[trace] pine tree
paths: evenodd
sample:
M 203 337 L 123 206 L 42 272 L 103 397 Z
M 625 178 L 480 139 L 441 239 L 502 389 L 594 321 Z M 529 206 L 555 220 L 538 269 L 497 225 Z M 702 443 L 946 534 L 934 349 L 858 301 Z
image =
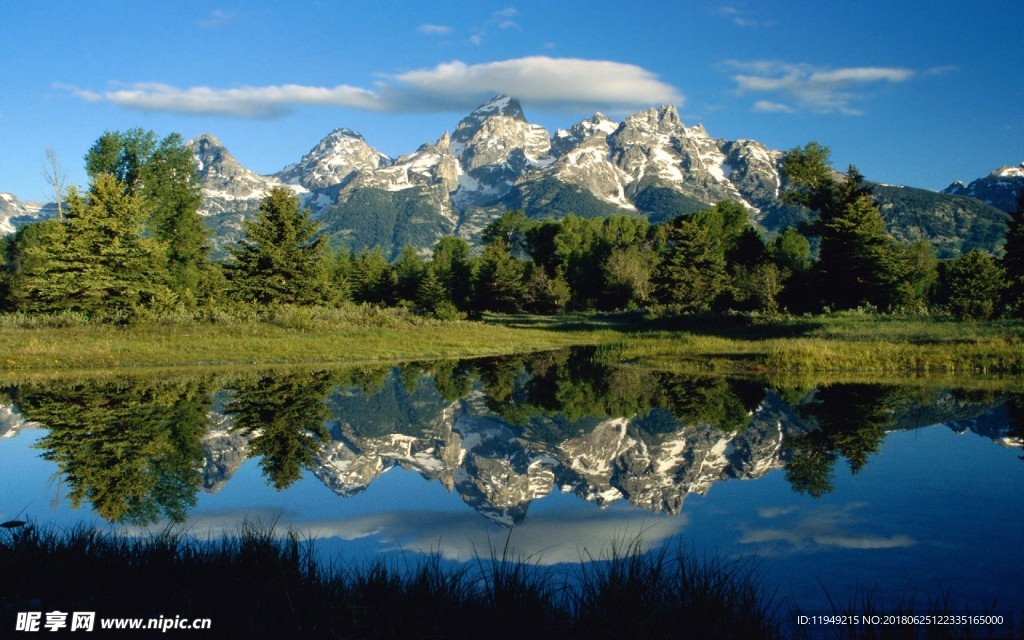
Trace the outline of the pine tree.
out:
M 668 248 L 655 273 L 656 296 L 664 303 L 678 306 L 685 312 L 704 311 L 710 309 L 712 303 L 723 289 L 726 281 L 726 265 L 721 247 L 714 240 L 710 229 L 696 220 L 680 217 L 674 221 L 668 237 Z
M 837 308 L 851 308 L 867 304 L 886 309 L 895 301 L 899 277 L 893 239 L 887 233 L 884 221 L 868 190 L 863 184 L 863 177 L 851 166 L 844 182 L 835 190 L 837 197 L 821 210 L 819 222 L 821 226 L 820 258 L 817 267 L 822 295 L 827 303 Z
M 37 228 L 35 233 L 22 234 L 22 245 L 17 251 L 16 267 L 12 288 L 19 307 L 28 311 L 52 312 L 66 310 L 114 315 L 128 313 L 147 304 L 167 288 L 166 249 L 154 239 L 142 237 L 142 226 L 145 215 L 145 202 L 137 195 L 123 190 L 121 184 L 108 174 L 101 174 L 95 179 L 84 199 L 73 188 L 67 200 L 67 214 L 64 222 L 50 221 Z
M 245 228 L 246 237 L 239 246 L 229 247 L 231 259 L 225 266 L 226 273 L 236 297 L 243 301 L 261 304 L 314 304 L 328 302 L 330 298 L 330 256 L 325 237 L 319 234 L 319 224 L 313 221 L 309 210 L 300 210 L 298 197 L 281 187 L 275 187 L 265 198 L 255 219 L 247 222 Z
M 380 247 L 375 247 L 372 251 L 364 249 L 361 254 L 351 261 L 350 274 L 352 293 L 352 299 L 357 302 L 379 304 L 393 304 L 395 300 L 395 290 L 397 282 L 394 270 L 384 257 Z
M 450 300 L 444 285 L 437 275 L 433 265 L 428 265 L 424 271 L 423 275 L 418 284 L 415 299 L 418 309 L 423 313 L 437 317 L 449 317 L 458 315 L 458 311 Z
M 470 246 L 466 240 L 452 236 L 448 236 L 441 239 L 434 247 L 432 262 L 436 274 L 445 287 L 448 297 L 459 310 L 468 311 L 471 304 L 474 263 Z
M 148 233 L 166 246 L 171 288 L 180 293 L 201 294 L 208 273 L 209 233 L 198 213 L 202 195 L 192 154 L 179 134 L 173 133 L 158 141 L 155 133 L 136 128 L 126 131 L 105 132 L 96 142 L 86 155 L 86 171 L 93 180 L 102 173 L 114 176 L 125 191 L 141 197 L 144 202 L 144 220 Z
M 842 179 L 837 180 L 828 165 L 829 149 L 810 142 L 806 147 L 789 151 L 782 164 L 782 171 L 787 183 L 783 196 L 784 201 L 805 206 L 818 213 L 818 219 L 809 232 L 820 236 L 820 257 L 815 266 L 820 296 L 824 304 L 837 308 L 851 308 L 863 305 L 888 308 L 900 301 L 900 281 L 906 275 L 901 253 L 887 232 L 884 221 L 861 174 L 851 165 Z
M 477 309 L 511 313 L 520 311 L 526 291 L 524 280 L 525 269 L 523 263 L 512 256 L 505 239 L 497 238 L 486 247 L 480 258 L 480 264 L 475 288 Z
M 412 245 L 406 245 L 393 266 L 396 278 L 396 295 L 398 299 L 413 302 L 417 299 L 417 291 L 425 269 L 425 265 L 415 249 Z
M 959 319 L 986 319 L 992 317 L 998 310 L 998 305 L 1004 294 L 1006 285 L 1004 272 L 998 261 L 989 254 L 977 249 L 949 262 L 945 273 L 949 296 L 949 304 L 950 312 Z
M 1001 263 L 1007 279 L 1007 306 L 1011 313 L 1018 317 L 1024 317 L 1024 187 L 1018 195 L 1016 209 L 1008 226 L 1003 256 Z

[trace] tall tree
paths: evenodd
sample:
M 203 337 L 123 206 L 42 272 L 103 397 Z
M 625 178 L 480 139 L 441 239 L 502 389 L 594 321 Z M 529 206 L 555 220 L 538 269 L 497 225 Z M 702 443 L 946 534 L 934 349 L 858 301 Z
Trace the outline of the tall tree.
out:
M 1001 263 L 1005 271 L 1007 282 L 1007 305 L 1011 312 L 1018 317 L 1024 317 L 1024 187 L 1018 194 L 1016 209 L 1008 226 L 1003 256 Z
M 805 147 L 789 151 L 781 166 L 787 184 L 782 196 L 784 201 L 806 206 L 817 213 L 817 220 L 811 231 L 821 239 L 819 260 L 815 266 L 818 278 L 819 290 L 824 303 L 836 308 L 850 308 L 868 304 L 885 309 L 898 302 L 900 283 L 904 275 L 894 241 L 887 233 L 884 221 L 861 174 L 851 165 L 844 177 L 837 179 L 828 164 L 829 149 L 811 142 Z
M 246 236 L 239 246 L 229 247 L 230 259 L 225 266 L 226 274 L 237 297 L 244 301 L 260 304 L 312 304 L 328 302 L 330 298 L 331 256 L 324 236 L 319 233 L 319 224 L 312 220 L 310 210 L 300 210 L 298 197 L 282 187 L 274 187 L 262 202 L 256 217 L 245 224 Z
M 709 310 L 712 303 L 723 289 L 726 281 L 726 266 L 723 252 L 713 236 L 712 229 L 698 221 L 685 217 L 679 217 L 673 222 L 668 238 L 668 247 L 655 273 L 656 294 L 663 303 L 679 306 L 685 312 Z
M 459 310 L 465 311 L 469 309 L 472 297 L 472 285 L 474 269 L 474 259 L 468 242 L 464 239 L 452 236 L 445 236 L 435 246 L 433 252 L 432 265 L 437 276 L 446 289 L 448 299 L 452 301 Z
M 200 292 L 205 275 L 209 234 L 198 212 L 202 196 L 192 154 L 179 134 L 173 133 L 158 141 L 155 132 L 135 128 L 127 131 L 106 132 L 94 144 L 85 157 L 87 174 L 94 179 L 101 174 L 113 175 L 126 191 L 144 198 L 146 214 L 145 221 L 148 232 L 165 244 L 172 287 L 179 292 Z
M 507 242 L 502 238 L 496 238 L 485 249 L 481 255 L 475 289 L 477 309 L 511 313 L 520 311 L 523 303 L 526 289 L 524 281 L 525 265 L 511 254 Z
M 124 190 L 111 175 L 101 174 L 93 182 L 88 193 L 82 198 L 73 189 L 68 198 L 66 222 L 50 221 L 19 235 L 12 293 L 20 308 L 30 311 L 52 312 L 66 310 L 90 313 L 125 313 L 146 305 L 166 289 L 166 256 L 163 246 L 154 239 L 141 236 L 145 208 L 142 198 Z

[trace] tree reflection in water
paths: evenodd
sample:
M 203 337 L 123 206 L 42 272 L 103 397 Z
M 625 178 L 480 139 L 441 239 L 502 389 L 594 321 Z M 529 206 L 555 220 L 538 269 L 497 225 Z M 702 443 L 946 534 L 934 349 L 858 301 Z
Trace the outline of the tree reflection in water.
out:
M 853 474 L 864 468 L 891 430 L 947 422 L 1005 443 L 1024 443 L 1024 395 L 865 384 L 837 384 L 805 389 L 775 388 L 761 381 L 652 370 L 620 363 L 606 350 L 581 348 L 503 358 L 439 362 L 339 371 L 271 371 L 220 379 L 94 381 L 13 387 L 9 399 L 24 416 L 49 428 L 36 446 L 59 468 L 74 507 L 90 502 L 98 514 L 111 522 L 150 523 L 165 518 L 181 522 L 194 505 L 211 444 L 203 439 L 220 415 L 235 435 L 231 460 L 256 457 L 267 482 L 278 490 L 289 488 L 309 469 L 341 495 L 358 494 L 384 469 L 403 464 L 461 494 L 464 500 L 489 517 L 524 516 L 530 501 L 557 487 L 598 503 L 620 497 L 659 512 L 678 513 L 688 492 L 702 492 L 719 479 L 756 477 L 781 468 L 794 491 L 817 497 L 832 491 L 836 461 L 844 458 Z M 225 481 L 233 470 L 207 465 Z M 356 462 L 367 455 L 378 456 L 371 465 Z

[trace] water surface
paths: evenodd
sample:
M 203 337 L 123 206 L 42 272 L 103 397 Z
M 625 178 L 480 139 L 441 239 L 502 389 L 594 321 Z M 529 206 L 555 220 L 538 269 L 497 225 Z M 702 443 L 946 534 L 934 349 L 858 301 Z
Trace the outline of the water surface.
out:
M 22 384 L 7 389 L 0 435 L 1 519 L 23 518 L 64 527 L 87 524 L 137 535 L 175 525 L 202 537 L 237 532 L 241 522 L 259 522 L 314 538 L 325 558 L 354 565 L 384 556 L 406 562 L 434 552 L 453 564 L 504 551 L 564 575 L 588 560 L 637 539 L 652 552 L 665 548 L 724 558 L 755 558 L 765 587 L 807 611 L 825 611 L 867 592 L 882 609 L 902 600 L 947 597 L 961 609 L 1015 612 L 1024 604 L 1024 508 L 1019 497 L 1024 481 L 1024 400 L 1009 384 L 982 391 L 913 384 L 835 384 L 800 387 L 648 370 L 608 361 L 591 349 L 506 358 L 344 371 L 270 371 L 224 376 Z

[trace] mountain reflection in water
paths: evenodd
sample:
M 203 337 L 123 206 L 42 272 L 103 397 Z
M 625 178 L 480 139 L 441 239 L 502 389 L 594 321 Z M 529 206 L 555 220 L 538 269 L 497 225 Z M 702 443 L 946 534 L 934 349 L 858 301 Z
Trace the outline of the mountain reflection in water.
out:
M 704 493 L 719 480 L 757 478 L 779 468 L 794 491 L 817 497 L 832 492 L 836 466 L 845 463 L 854 474 L 870 464 L 889 432 L 939 423 L 975 432 L 1004 446 L 1019 447 L 1024 440 L 1024 395 L 871 384 L 835 384 L 818 388 L 778 387 L 755 381 L 655 371 L 609 362 L 592 347 L 514 357 L 335 371 L 274 372 L 200 379 L 90 381 L 20 385 L 6 390 L 13 410 L 0 429 L 0 436 L 12 436 L 28 421 L 47 430 L 35 445 L 45 460 L 55 463 L 74 508 L 88 504 L 106 521 L 135 524 L 185 520 L 200 491 L 218 492 L 247 459 L 256 458 L 266 482 L 285 491 L 309 471 L 339 497 L 359 495 L 387 470 L 400 467 L 439 483 L 489 520 L 507 527 L 522 523 L 532 502 L 553 493 L 570 493 L 601 507 L 623 500 L 656 513 L 681 514 L 687 495 Z

